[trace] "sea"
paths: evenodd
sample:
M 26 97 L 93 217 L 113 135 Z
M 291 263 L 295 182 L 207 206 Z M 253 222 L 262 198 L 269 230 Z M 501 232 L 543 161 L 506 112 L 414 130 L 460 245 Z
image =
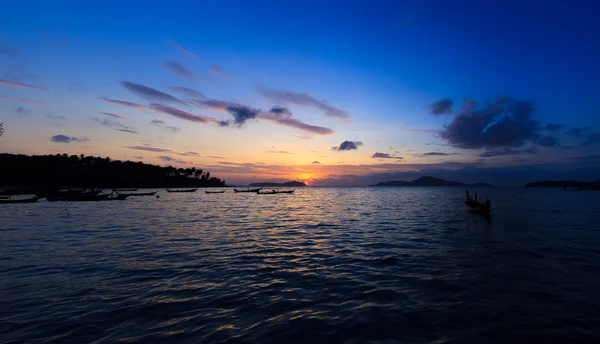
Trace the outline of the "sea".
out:
M 264 195 L 228 192 L 221 194 L 159 192 L 160 197 L 138 197 L 121 201 L 68 203 L 39 201 L 33 204 L 0 204 L 0 343 L 438 343 L 553 343 L 600 342 L 600 192 L 571 192 L 560 189 L 472 188 L 480 200 L 492 200 L 492 218 L 466 212 L 464 187 L 402 187 L 298 188 L 294 194 Z

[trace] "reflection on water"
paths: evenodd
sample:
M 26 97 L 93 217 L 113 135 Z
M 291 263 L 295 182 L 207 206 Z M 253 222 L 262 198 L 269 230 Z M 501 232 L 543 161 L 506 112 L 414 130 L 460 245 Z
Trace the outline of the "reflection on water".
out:
M 519 342 L 600 340 L 600 301 L 596 296 L 600 286 L 600 194 L 534 189 L 476 189 L 481 200 L 488 194 L 494 206 L 491 220 L 464 211 L 462 188 L 305 188 L 292 195 L 259 196 L 252 194 L 161 194 L 161 198 L 136 198 L 120 202 L 15 204 L 0 207 L 0 342 L 176 341 L 181 342 L 296 342 L 310 339 L 319 342 L 355 342 L 397 340 L 423 342 Z

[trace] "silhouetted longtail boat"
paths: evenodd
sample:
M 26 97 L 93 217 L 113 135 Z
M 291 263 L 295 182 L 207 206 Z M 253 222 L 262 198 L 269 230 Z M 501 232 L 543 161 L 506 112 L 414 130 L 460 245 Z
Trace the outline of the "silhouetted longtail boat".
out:
M 188 193 L 194 192 L 198 189 L 196 188 L 192 188 L 194 189 L 167 189 L 167 192 L 172 193 L 183 193 L 190 192 Z
M 214 191 L 208 190 L 204 192 L 207 194 L 219 194 L 227 192 L 225 191 L 227 190 Z
M 255 193 L 260 191 L 261 189 L 262 191 L 262 186 L 261 188 L 251 189 L 234 189 L 234 192 L 243 193 Z
M 120 195 L 133 196 L 151 196 L 155 195 L 158 191 L 158 190 L 153 192 L 139 193 L 123 193 L 119 192 L 118 194 Z
M 19 203 L 34 203 L 38 201 L 39 199 L 38 197 L 35 197 L 31 198 L 21 199 L 1 198 L 0 200 L 0 204 Z
M 295 189 L 290 190 L 276 191 L 278 193 L 289 194 L 294 193 Z

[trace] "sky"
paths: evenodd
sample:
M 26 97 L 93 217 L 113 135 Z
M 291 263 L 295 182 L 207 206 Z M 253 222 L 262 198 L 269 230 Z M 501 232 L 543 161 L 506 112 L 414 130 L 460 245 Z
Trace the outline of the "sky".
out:
M 253 182 L 299 180 L 314 186 L 361 186 L 389 180 L 410 180 L 426 175 L 464 182 L 487 182 L 502 186 L 518 186 L 532 181 L 564 179 L 600 180 L 600 20 L 600 3 L 589 1 L 260 1 L 90 2 L 49 0 L 5 3 L 0 22 L 0 119 L 6 132 L 0 138 L 0 152 L 35 155 L 64 153 L 91 155 L 163 165 L 201 168 L 235 186 Z

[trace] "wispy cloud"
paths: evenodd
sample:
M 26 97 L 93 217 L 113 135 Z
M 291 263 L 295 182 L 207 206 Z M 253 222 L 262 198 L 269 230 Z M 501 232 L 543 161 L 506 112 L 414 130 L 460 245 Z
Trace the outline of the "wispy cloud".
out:
M 363 143 L 359 141 L 345 141 L 341 143 L 339 147 L 332 147 L 332 150 L 337 151 L 344 151 L 357 150 L 358 148 L 359 147 L 363 145 Z
M 483 158 L 501 156 L 512 155 L 533 154 L 537 154 L 537 150 L 534 148 L 525 149 L 521 150 L 509 148 L 505 148 L 503 149 L 499 149 L 487 151 L 479 155 L 479 156 Z
M 289 117 L 282 117 L 274 115 L 269 113 L 261 112 L 258 116 L 259 119 L 263 119 L 273 123 L 294 128 L 305 131 L 315 134 L 322 135 L 326 135 L 334 133 L 332 129 L 325 127 L 317 126 L 305 123 L 295 118 Z
M 591 127 L 587 126 L 586 127 L 578 128 L 573 128 L 566 132 L 565 131 L 565 135 L 576 137 L 581 137 L 586 135 L 586 133 L 591 131 L 592 129 Z
M 53 142 L 60 143 L 68 143 L 66 144 L 73 142 L 85 142 L 90 141 L 89 138 L 85 137 L 78 137 L 80 138 L 75 137 L 71 137 L 64 135 L 60 134 L 58 135 L 52 136 L 50 140 Z
M 169 94 L 162 92 L 150 87 L 143 85 L 127 81 L 121 81 L 120 84 L 126 89 L 142 98 L 160 103 L 165 102 L 169 102 L 181 104 L 185 105 L 182 101 L 175 97 Z
M 314 97 L 307 93 L 292 92 L 268 88 L 258 85 L 256 87 L 258 93 L 262 96 L 273 101 L 282 102 L 282 103 L 300 105 L 313 107 L 321 110 L 326 116 L 346 120 L 350 118 L 349 114 L 345 111 L 331 105 L 327 102 L 323 100 L 316 100 Z
M 152 109 L 156 110 L 156 111 L 176 117 L 185 120 L 200 123 L 218 123 L 220 121 L 215 118 L 199 115 L 192 114 L 178 109 L 163 105 L 159 104 L 151 104 Z
M 175 61 L 170 60 L 168 61 L 167 61 L 163 64 L 164 68 L 171 72 L 177 76 L 183 77 L 186 78 L 193 78 L 196 76 L 195 75 L 191 70 L 184 66 L 180 63 Z
M 214 73 L 221 76 L 225 77 L 229 77 L 229 74 L 225 72 L 223 68 L 220 66 L 216 64 L 213 64 L 209 65 L 209 70 Z
M 20 106 L 15 109 L 15 113 L 16 113 L 20 116 L 28 116 L 31 112 L 31 110 L 21 106 Z
M 399 159 L 399 160 L 403 159 L 403 157 L 395 156 L 385 153 L 384 153 L 377 152 L 372 155 L 372 158 L 377 159 Z
M 103 114 L 103 115 L 118 119 L 126 119 L 126 118 L 116 114 L 104 112 L 98 112 L 99 114 Z
M 555 137 L 550 135 L 546 135 L 548 136 L 541 137 L 536 140 L 535 143 L 540 146 L 547 147 L 554 147 L 558 146 L 560 141 Z
M 287 154 L 294 155 L 296 154 L 286 151 L 278 150 L 280 151 L 274 150 L 268 150 L 270 151 L 265 151 L 266 153 L 279 154 Z
M 22 83 L 14 82 L 0 78 L 0 84 L 9 86 L 25 88 L 42 89 L 41 87 L 36 86 Z
M 0 99 L 10 100 L 22 102 L 32 103 L 34 104 L 45 105 L 46 103 L 34 100 L 18 98 L 7 97 L 5 96 L 0 96 Z
M 549 131 L 556 131 L 564 128 L 564 125 L 560 124 L 547 124 L 545 127 L 546 130 Z
M 128 129 L 124 129 L 120 128 L 119 129 L 115 129 L 115 130 L 123 132 L 135 134 L 139 134 L 139 132 L 132 130 Z
M 142 146 L 136 145 L 134 146 L 125 146 L 125 148 L 127 148 L 137 150 L 147 151 L 154 152 L 158 152 L 163 153 L 172 152 L 172 150 L 164 148 L 155 147 L 149 146 Z
M 173 41 L 174 40 L 169 39 L 169 41 L 170 45 L 182 53 L 191 57 L 198 59 L 198 56 L 188 50 L 184 48 L 180 45 Z
M 112 128 L 117 128 L 124 129 L 120 131 L 125 131 L 130 132 L 132 128 L 123 124 L 120 122 L 116 120 L 109 118 L 105 118 L 101 119 L 97 117 L 92 117 L 91 119 L 96 122 L 104 126 Z
M 194 97 L 202 98 L 206 98 L 206 96 L 200 92 L 190 88 L 181 86 L 168 86 L 168 88 L 172 90 L 183 94 L 187 96 Z
M 174 153 L 176 154 L 184 156 L 193 156 L 197 157 L 201 155 L 200 154 L 196 152 L 190 151 L 189 152 L 179 153 Z
M 593 145 L 600 144 L 600 133 L 596 133 L 589 135 L 587 139 L 579 145 L 582 146 L 588 146 Z
M 46 117 L 53 119 L 65 121 L 67 119 L 63 116 L 59 115 L 46 114 Z
M 164 121 L 156 119 L 153 119 L 150 123 L 165 130 L 173 132 L 178 132 L 182 129 L 181 128 L 167 125 Z
M 116 105 L 137 109 L 148 109 L 149 107 L 140 104 L 124 101 L 111 99 L 107 98 L 102 97 L 98 98 L 109 103 Z
M 180 159 L 173 158 L 169 156 L 159 156 L 158 158 L 163 161 L 167 162 L 171 162 L 183 164 L 187 164 L 187 162 L 183 160 L 178 160 Z
M 429 152 L 421 154 L 421 156 L 447 156 L 456 155 L 456 153 L 451 153 L 433 152 Z

